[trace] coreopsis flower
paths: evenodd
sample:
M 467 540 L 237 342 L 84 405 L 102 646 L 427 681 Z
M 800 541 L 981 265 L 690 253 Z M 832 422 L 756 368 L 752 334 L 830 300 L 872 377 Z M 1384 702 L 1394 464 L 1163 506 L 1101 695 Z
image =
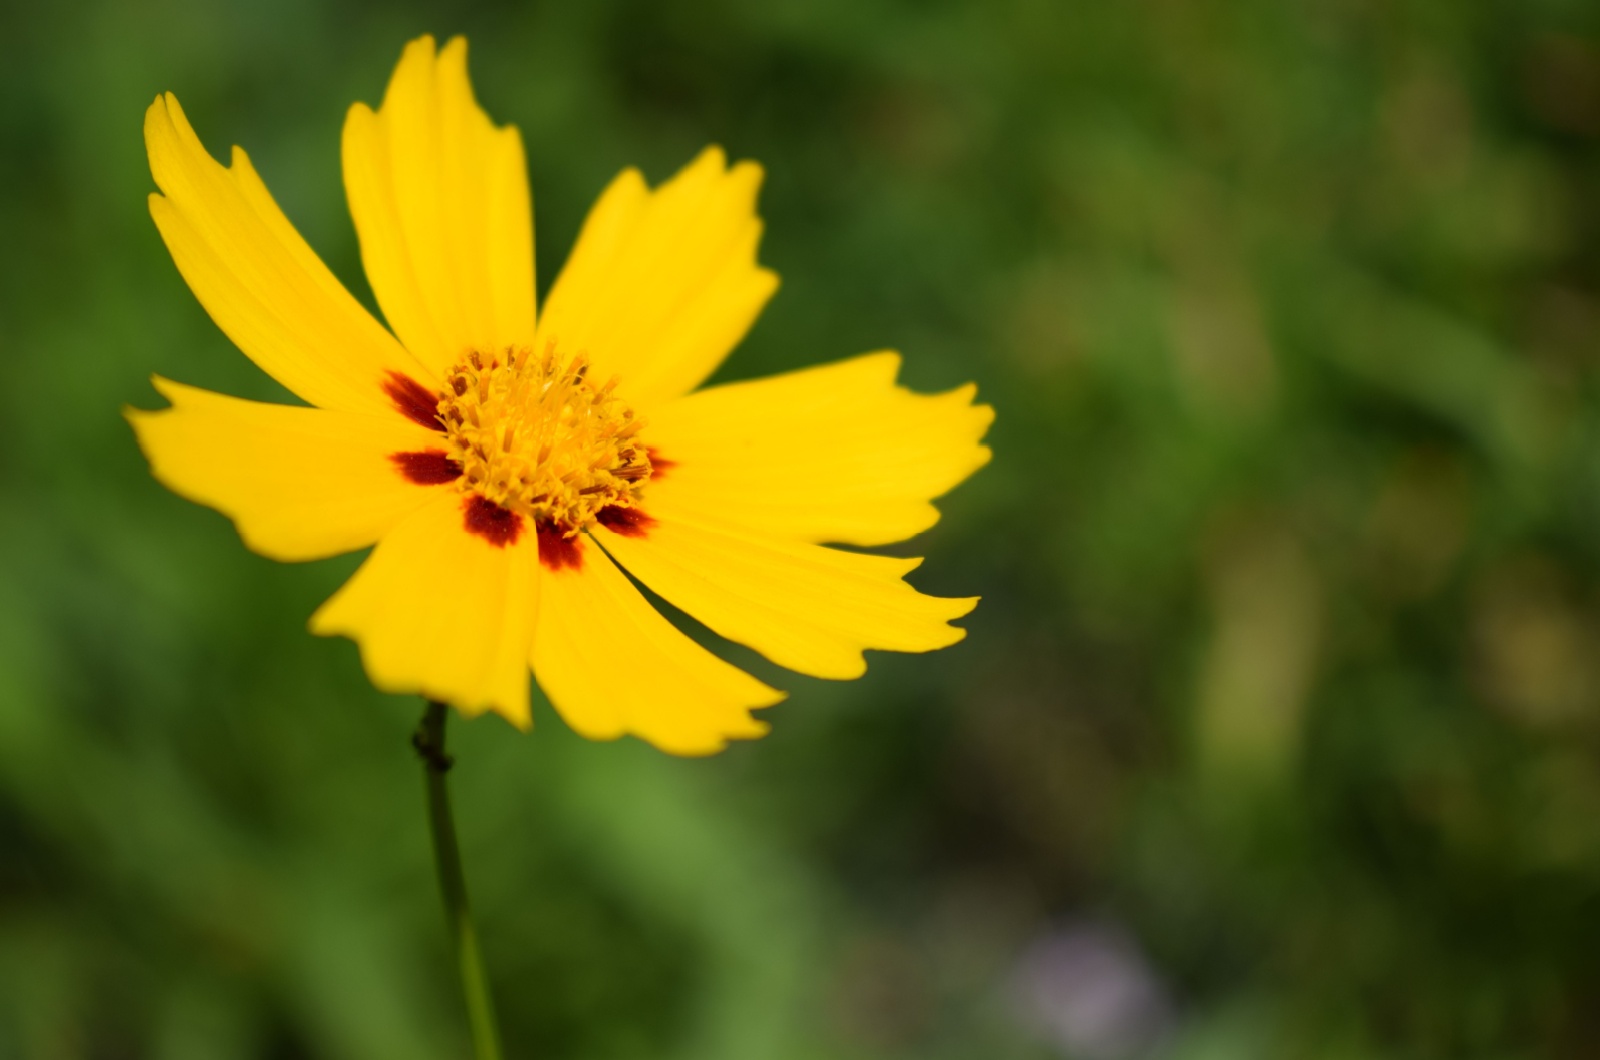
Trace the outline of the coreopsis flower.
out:
M 986 463 L 990 408 L 973 404 L 973 386 L 925 397 L 895 385 L 899 356 L 886 351 L 780 376 L 696 390 L 741 339 L 779 283 L 755 258 L 762 225 L 754 207 L 762 170 L 711 147 L 658 188 L 629 168 L 609 185 L 589 214 L 570 257 L 536 315 L 530 195 L 519 131 L 492 123 L 473 98 L 461 38 L 438 50 L 428 36 L 407 46 L 378 110 L 354 104 L 343 127 L 343 174 L 366 273 L 388 329 L 353 299 L 286 219 L 240 148 L 224 168 L 207 153 L 170 93 L 147 111 L 145 136 L 155 182 L 150 211 L 183 277 L 216 323 L 246 355 L 310 407 L 246 401 L 155 378 L 171 408 L 128 413 L 157 478 L 177 493 L 229 515 L 249 548 L 280 561 L 312 560 L 375 545 L 357 573 L 310 618 L 312 632 L 354 638 L 373 683 L 529 725 L 529 671 L 572 728 L 593 739 L 632 733 L 672 753 L 704 753 L 767 728 L 750 713 L 783 695 L 705 649 L 661 616 L 623 571 L 718 634 L 799 673 L 844 680 L 864 673 L 864 649 L 922 652 L 954 643 L 975 600 L 927 597 L 902 579 L 919 562 L 827 547 L 894 543 L 929 527 L 939 516 L 930 502 Z

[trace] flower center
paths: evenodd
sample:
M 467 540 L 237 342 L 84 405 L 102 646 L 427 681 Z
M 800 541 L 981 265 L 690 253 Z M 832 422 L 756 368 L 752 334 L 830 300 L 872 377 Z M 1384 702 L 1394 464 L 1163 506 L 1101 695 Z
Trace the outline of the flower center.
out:
M 588 380 L 588 360 L 581 352 L 562 365 L 551 342 L 541 357 L 525 347 L 507 349 L 498 357 L 473 351 L 449 373 L 436 410 L 446 432 L 450 458 L 460 466 L 463 488 L 504 509 L 532 518 L 537 525 L 571 536 L 591 523 L 603 508 L 634 506 L 653 469 L 646 447 L 636 439 L 643 422 L 614 393 L 616 377 L 598 388 Z

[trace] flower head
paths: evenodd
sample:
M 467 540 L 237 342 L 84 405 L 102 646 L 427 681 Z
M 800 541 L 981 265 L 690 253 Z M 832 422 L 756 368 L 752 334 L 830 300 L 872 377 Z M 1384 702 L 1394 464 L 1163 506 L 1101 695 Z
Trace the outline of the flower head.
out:
M 980 441 L 993 415 L 967 388 L 919 396 L 895 385 L 898 355 L 881 352 L 787 375 L 696 390 L 742 338 L 778 284 L 757 261 L 759 167 L 710 148 L 658 189 L 629 168 L 602 193 L 540 312 L 535 309 L 531 206 L 521 139 L 515 128 L 495 126 L 473 99 L 463 40 L 407 46 L 378 111 L 356 103 L 343 129 L 343 172 L 366 273 L 389 327 L 379 324 L 338 282 L 284 217 L 241 149 L 224 168 L 208 155 L 170 93 L 150 106 L 144 130 L 156 185 L 150 210 L 182 274 L 210 315 L 243 352 L 310 407 L 254 403 L 155 378 L 170 409 L 128 412 L 156 476 L 176 492 L 228 514 L 251 549 L 280 560 L 309 560 L 376 545 L 356 574 L 311 617 L 313 632 L 353 637 L 376 686 L 450 702 L 469 715 L 493 709 L 523 728 L 529 723 L 529 669 L 569 724 L 593 739 L 632 733 L 674 753 L 703 753 L 766 730 L 750 713 L 782 695 L 702 648 L 658 613 L 622 570 L 713 630 L 799 672 L 837 679 L 861 675 L 864 649 L 929 651 L 962 638 L 950 624 L 976 601 L 923 596 L 902 579 L 918 562 L 826 547 L 893 543 L 927 528 L 939 517 L 931 502 L 988 460 Z

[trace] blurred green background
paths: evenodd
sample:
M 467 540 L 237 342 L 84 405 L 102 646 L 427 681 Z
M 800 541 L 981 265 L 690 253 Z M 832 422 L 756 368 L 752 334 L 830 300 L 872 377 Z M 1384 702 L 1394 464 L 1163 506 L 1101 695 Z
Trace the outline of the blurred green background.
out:
M 469 34 L 480 99 L 525 134 L 536 199 L 541 285 L 553 277 L 594 194 L 625 164 L 661 180 L 710 141 L 767 165 L 765 258 L 785 287 L 719 379 L 744 378 L 894 345 L 921 390 L 974 380 L 998 410 L 992 465 L 946 501 L 941 525 L 897 551 L 931 557 L 915 580 L 928 592 L 984 595 L 966 643 L 929 657 L 876 656 L 865 680 L 841 685 L 778 674 L 735 649 L 729 654 L 792 693 L 768 738 L 698 762 L 574 737 L 542 703 L 530 737 L 491 719 L 453 726 L 455 801 L 511 1058 L 948 1059 L 1592 1058 L 1600 1052 L 1600 13 L 1593 0 L 1045 0 L 467 4 L 65 0 L 0 6 L 0 346 L 12 431 L 0 457 L 0 1059 L 462 1058 L 467 1052 L 424 831 L 420 772 L 407 743 L 421 703 L 371 691 L 350 643 L 309 637 L 304 622 L 359 558 L 283 567 L 246 552 L 225 518 L 172 497 L 149 477 L 118 406 L 157 407 L 148 373 L 265 399 L 281 393 L 227 343 L 185 288 L 147 215 L 141 112 L 159 90 L 175 90 L 213 153 L 243 143 L 293 221 L 369 305 L 338 175 L 338 128 L 352 100 L 376 102 L 404 42 L 422 32 Z

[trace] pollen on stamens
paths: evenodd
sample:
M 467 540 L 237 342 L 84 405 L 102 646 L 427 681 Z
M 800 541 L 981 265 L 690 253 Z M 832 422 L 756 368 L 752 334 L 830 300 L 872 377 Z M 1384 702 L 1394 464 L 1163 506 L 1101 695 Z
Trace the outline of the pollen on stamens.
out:
M 470 349 L 446 376 L 434 413 L 445 434 L 445 456 L 461 470 L 456 487 L 495 508 L 531 521 L 538 528 L 542 561 L 547 552 L 563 566 L 578 566 L 582 555 L 574 539 L 604 512 L 634 509 L 653 473 L 651 454 L 638 436 L 645 423 L 616 394 L 617 378 L 595 383 L 584 354 L 559 359 L 553 341 L 538 355 L 526 347 L 510 347 L 495 353 Z

